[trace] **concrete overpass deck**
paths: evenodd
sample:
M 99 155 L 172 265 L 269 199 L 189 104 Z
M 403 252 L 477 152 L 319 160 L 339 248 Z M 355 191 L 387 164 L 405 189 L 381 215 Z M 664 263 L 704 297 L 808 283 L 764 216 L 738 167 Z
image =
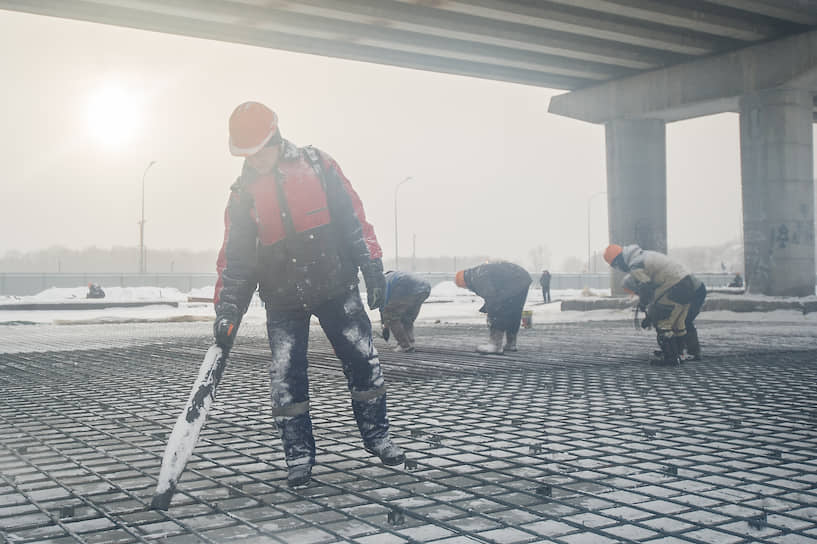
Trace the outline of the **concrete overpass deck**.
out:
M 245 0 L 89 0 L 0 0 L 0 8 L 320 55 L 562 89 L 578 89 L 802 33 L 817 27 L 817 4 L 812 0 L 542 0 L 536 2 L 509 0 L 301 0 L 297 2 Z
M 703 320 L 700 327 L 707 360 L 674 368 L 652 367 L 643 362 L 655 340 L 622 322 L 557 325 L 522 331 L 518 354 L 481 357 L 469 352 L 482 327 L 448 326 L 418 329 L 420 353 L 394 355 L 378 340 L 389 389 L 393 434 L 409 455 L 405 467 L 381 467 L 361 449 L 340 367 L 317 328 L 311 344 L 312 399 L 318 455 L 313 485 L 303 490 L 288 490 L 280 445 L 271 428 L 266 377 L 267 348 L 261 326 L 249 327 L 234 352 L 213 411 L 169 512 L 147 511 L 166 439 L 192 383 L 208 339 L 207 323 L 2 327 L 0 333 L 0 539 L 6 542 L 256 542 L 614 543 L 817 543 L 817 333 L 810 323 L 728 323 Z

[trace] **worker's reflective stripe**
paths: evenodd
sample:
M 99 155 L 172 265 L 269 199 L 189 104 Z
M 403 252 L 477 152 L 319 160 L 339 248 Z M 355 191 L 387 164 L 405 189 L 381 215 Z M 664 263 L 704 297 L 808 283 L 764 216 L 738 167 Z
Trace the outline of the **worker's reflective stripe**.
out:
M 352 391 L 351 396 L 352 400 L 357 401 L 368 401 L 378 397 L 386 393 L 386 387 L 384 383 L 384 385 L 376 389 L 365 391 Z
M 309 401 L 302 402 L 282 407 L 272 408 L 272 416 L 278 416 L 293 417 L 308 412 L 310 407 Z

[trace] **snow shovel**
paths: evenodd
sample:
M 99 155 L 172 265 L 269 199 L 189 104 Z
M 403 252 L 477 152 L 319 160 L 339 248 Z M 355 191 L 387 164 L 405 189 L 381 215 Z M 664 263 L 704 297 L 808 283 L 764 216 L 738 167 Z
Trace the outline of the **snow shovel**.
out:
M 188 402 L 178 418 L 170 435 L 164 454 L 155 494 L 151 502 L 151 510 L 167 510 L 181 475 L 197 443 L 199 435 L 209 411 L 214 401 L 216 390 L 226 366 L 228 352 L 224 352 L 221 347 L 214 344 L 208 349 L 191 392 Z

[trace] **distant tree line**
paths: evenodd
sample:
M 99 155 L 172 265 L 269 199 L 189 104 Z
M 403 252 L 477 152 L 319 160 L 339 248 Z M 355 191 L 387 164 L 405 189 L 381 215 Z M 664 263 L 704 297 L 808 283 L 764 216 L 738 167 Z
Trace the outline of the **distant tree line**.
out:
M 70 273 L 101 272 L 108 273 L 139 272 L 139 247 L 115 247 L 107 249 L 92 247 L 76 250 L 55 246 L 45 249 L 27 252 L 9 251 L 0 260 L 0 272 L 63 272 Z M 190 250 L 155 250 L 147 249 L 146 261 L 148 272 L 159 273 L 173 272 L 186 273 L 197 273 L 214 272 L 217 255 L 217 250 L 194 251 Z
M 138 247 L 115 247 L 108 249 L 93 247 L 77 250 L 55 246 L 45 249 L 26 252 L 10 251 L 0 258 L 0 272 L 60 272 L 73 273 L 96 272 L 113 273 L 138 272 Z M 670 248 L 669 254 L 695 272 L 743 272 L 743 246 L 737 242 L 729 242 L 718 246 L 702 247 Z M 215 271 L 217 250 L 185 250 L 147 249 L 147 269 L 149 273 L 211 273 Z M 547 246 L 539 245 L 529 251 L 527 260 L 514 261 L 536 274 L 546 268 L 555 273 L 584 273 L 588 272 L 605 273 L 608 269 L 600 251 L 594 252 L 589 268 L 586 258 L 571 256 L 557 264 L 552 262 L 551 253 Z M 486 262 L 490 256 L 479 256 L 400 257 L 400 269 L 406 271 L 431 272 L 454 272 Z M 388 270 L 394 268 L 394 258 L 384 257 L 384 267 Z

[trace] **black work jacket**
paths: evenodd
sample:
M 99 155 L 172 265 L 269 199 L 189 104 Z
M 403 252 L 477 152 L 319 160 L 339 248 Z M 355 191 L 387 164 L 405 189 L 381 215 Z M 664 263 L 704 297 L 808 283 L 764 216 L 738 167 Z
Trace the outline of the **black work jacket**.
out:
M 503 261 L 499 262 L 490 262 L 468 269 L 464 270 L 464 279 L 467 287 L 485 300 L 485 310 L 491 313 L 492 308 L 500 306 L 502 302 L 509 298 L 527 291 L 532 281 L 530 274 L 522 267 L 513 263 Z

